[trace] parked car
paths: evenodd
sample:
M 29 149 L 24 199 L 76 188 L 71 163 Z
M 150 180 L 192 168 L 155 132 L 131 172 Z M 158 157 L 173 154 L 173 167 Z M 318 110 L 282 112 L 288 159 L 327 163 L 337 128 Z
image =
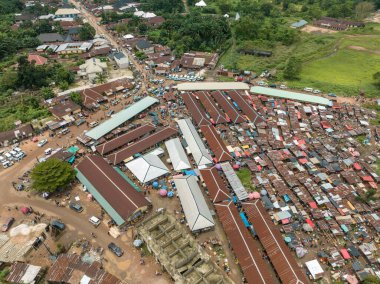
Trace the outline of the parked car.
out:
M 62 222 L 58 220 L 54 220 L 51 222 L 51 226 L 56 229 L 61 230 L 61 231 L 65 229 L 65 224 Z
M 52 153 L 52 149 L 50 148 L 49 148 L 44 151 L 44 152 L 46 156 L 51 154 Z
M 13 162 L 7 160 L 3 162 L 2 163 L 4 169 L 11 167 L 13 164 Z
M 283 84 L 281 84 L 280 87 L 280 89 L 287 89 L 287 86 Z
M 114 112 L 114 110 L 109 110 L 111 111 L 108 111 L 106 115 L 107 117 L 111 117 L 111 116 Z
M 313 88 L 306 87 L 305 86 L 304 91 L 309 92 L 313 92 Z
M 8 218 L 4 224 L 3 223 L 1 231 L 4 232 L 9 231 L 7 230 L 11 227 L 15 220 L 13 217 L 9 217 L 11 218 Z
M 323 93 L 319 90 L 317 89 L 313 91 L 314 94 L 318 94 Z
M 38 142 L 37 146 L 40 147 L 41 147 L 48 143 L 48 140 L 46 139 L 41 140 L 40 142 Z
M 329 93 L 328 96 L 332 97 L 336 97 L 338 96 L 334 93 Z
M 83 211 L 83 207 L 78 203 L 70 203 L 69 207 L 71 207 L 69 208 L 79 213 Z
M 123 254 L 124 253 L 122 249 L 115 244 L 116 243 L 111 242 L 108 246 L 108 247 L 116 256 L 121 257 Z
M 69 128 L 65 128 L 60 131 L 57 133 L 64 135 L 70 132 Z
M 93 216 L 89 218 L 89 222 L 92 224 L 96 227 L 98 227 L 100 224 L 100 219 L 94 216 Z
M 92 128 L 98 125 L 100 123 L 98 121 L 94 121 L 92 122 L 88 125 Z
M 75 125 L 76 123 L 76 126 L 79 126 L 85 123 L 87 121 L 85 119 L 81 119 L 77 121 L 76 121 Z

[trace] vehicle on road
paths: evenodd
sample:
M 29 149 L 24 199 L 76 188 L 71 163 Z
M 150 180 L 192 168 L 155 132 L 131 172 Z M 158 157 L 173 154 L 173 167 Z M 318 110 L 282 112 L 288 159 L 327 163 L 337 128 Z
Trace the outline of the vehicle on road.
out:
M 338 96 L 334 93 L 329 93 L 328 96 L 332 97 L 336 97 Z
M 4 232 L 8 231 L 10 227 L 11 227 L 15 220 L 13 217 L 9 217 L 11 218 L 8 218 L 4 224 L 3 223 L 1 231 Z
M 61 231 L 65 229 L 65 224 L 59 220 L 54 220 L 51 222 L 51 226 L 56 229 L 61 230 Z
M 115 244 L 116 243 L 111 242 L 108 246 L 108 247 L 116 256 L 121 257 L 123 254 L 124 253 L 122 249 Z
M 69 207 L 74 211 L 78 212 L 79 213 L 83 211 L 83 207 L 78 203 L 70 203 Z
M 100 224 L 100 219 L 94 216 L 93 216 L 89 218 L 89 222 L 92 224 L 96 227 L 98 227 Z
M 44 139 L 42 140 L 40 142 L 39 141 L 37 145 L 38 147 L 42 147 L 49 142 L 48 141 L 47 139 Z
M 79 120 L 75 123 L 77 127 L 78 126 L 79 126 L 85 123 L 87 121 L 85 119 L 81 119 Z
M 114 112 L 114 110 L 109 110 L 111 111 L 108 111 L 106 115 L 107 117 L 111 117 L 111 116 Z

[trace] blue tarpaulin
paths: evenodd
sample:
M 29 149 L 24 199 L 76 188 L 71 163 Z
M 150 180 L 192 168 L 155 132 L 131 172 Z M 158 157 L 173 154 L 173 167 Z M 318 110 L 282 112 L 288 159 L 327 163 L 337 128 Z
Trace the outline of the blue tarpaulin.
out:
M 197 176 L 197 175 L 194 170 L 186 170 L 185 173 L 186 175 L 190 175 Z
M 285 202 L 290 202 L 291 200 L 287 194 L 286 194 L 284 195 L 283 196 Z
M 241 218 L 242 219 L 245 226 L 246 227 L 248 227 L 246 228 L 250 227 L 250 225 L 244 213 L 245 212 L 241 212 L 239 213 Z

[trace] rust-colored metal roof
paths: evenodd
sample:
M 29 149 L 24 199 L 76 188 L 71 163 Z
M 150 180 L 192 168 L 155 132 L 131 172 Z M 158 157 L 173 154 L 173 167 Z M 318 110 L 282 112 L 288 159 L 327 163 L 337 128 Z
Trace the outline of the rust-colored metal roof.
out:
M 205 126 L 200 126 L 202 133 L 206 139 L 206 141 L 209 146 L 213 152 L 215 156 L 215 159 L 219 162 L 228 161 L 232 160 L 232 156 L 230 154 L 221 138 L 212 125 L 203 125 Z
M 147 124 L 126 133 L 116 138 L 104 143 L 103 144 L 96 147 L 96 150 L 102 155 L 108 154 L 110 152 L 122 146 L 127 144 L 132 141 L 154 130 L 155 126 L 152 124 Z
M 245 121 L 246 121 L 234 107 L 231 103 L 221 92 L 222 91 L 217 91 L 215 92 L 211 92 L 211 95 L 224 111 L 232 121 L 234 123 L 241 123 Z
M 222 111 L 218 108 L 212 99 L 204 91 L 200 91 L 195 93 L 195 94 L 200 100 L 203 105 L 214 121 L 215 124 L 226 123 L 228 122 L 225 116 Z
M 215 203 L 227 200 L 229 198 L 230 198 L 229 194 L 229 190 L 225 184 L 217 169 L 215 167 L 211 167 L 213 168 L 201 169 L 200 172 L 207 187 L 209 193 L 212 199 L 212 202 Z
M 303 284 L 309 283 L 307 278 L 298 265 L 294 257 L 286 245 L 280 232 L 274 225 L 269 216 L 269 215 L 259 200 L 256 201 L 243 203 L 243 207 L 258 236 L 276 271 L 283 284 Z
M 225 202 L 214 204 L 218 216 L 226 233 L 235 254 L 242 269 L 243 273 L 249 284 L 259 284 L 261 283 L 272 284 L 277 282 L 272 276 L 269 268 L 259 252 L 257 247 L 252 237 L 245 226 L 235 206 L 232 201 L 228 202 Z
M 265 121 L 265 119 L 260 116 L 252 107 L 241 94 L 234 90 L 230 91 L 228 91 L 228 95 L 236 102 L 241 109 L 245 115 L 247 115 L 250 120 L 254 123 L 260 123 Z
M 119 163 L 137 153 L 141 152 L 158 143 L 178 133 L 177 129 L 171 127 L 167 127 L 155 132 L 151 135 L 139 140 L 132 144 L 108 156 L 107 159 L 115 165 L 119 164 Z
M 201 106 L 200 104 L 192 94 L 188 93 L 183 93 L 182 96 L 187 108 L 191 114 L 193 118 L 197 124 L 197 126 L 206 125 L 210 125 L 211 123 L 206 114 L 204 110 Z
M 123 284 L 123 282 L 118 279 L 114 276 L 101 268 L 101 263 L 96 261 L 91 264 L 86 263 L 81 261 L 81 256 L 74 254 L 60 254 L 49 270 L 46 278 L 49 283 L 79 283 L 85 274 L 87 276 L 91 279 L 89 283 L 106 284 Z
M 99 203 L 103 203 L 103 200 L 107 202 L 101 206 L 110 206 L 123 220 L 127 220 L 137 209 L 150 205 L 141 192 L 137 192 L 119 173 L 101 157 L 93 155 L 85 157 L 85 159 L 78 164 L 77 169 L 92 186 L 101 197 Z

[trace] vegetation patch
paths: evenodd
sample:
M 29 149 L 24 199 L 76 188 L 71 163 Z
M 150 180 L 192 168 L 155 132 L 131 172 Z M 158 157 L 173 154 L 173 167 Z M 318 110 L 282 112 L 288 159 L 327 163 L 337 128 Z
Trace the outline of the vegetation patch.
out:
M 249 169 L 245 168 L 240 168 L 236 173 L 239 178 L 241 181 L 243 185 L 247 190 L 254 191 L 255 189 L 255 188 L 251 181 L 251 173 Z

